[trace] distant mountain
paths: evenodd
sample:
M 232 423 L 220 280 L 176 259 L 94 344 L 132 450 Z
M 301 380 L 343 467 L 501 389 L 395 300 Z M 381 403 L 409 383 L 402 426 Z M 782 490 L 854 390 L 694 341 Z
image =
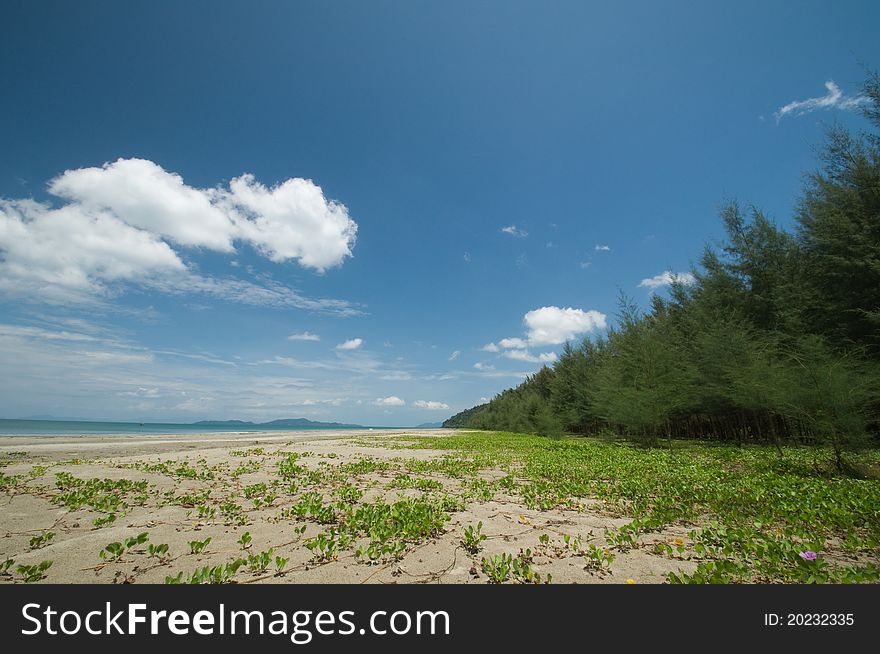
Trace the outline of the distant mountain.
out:
M 197 425 L 231 425 L 229 426 L 238 425 L 253 425 L 257 424 L 250 421 L 234 420 L 203 420 L 191 423 Z
M 191 424 L 198 425 L 212 425 L 237 426 L 278 427 L 328 428 L 332 429 L 353 428 L 367 428 L 357 424 L 348 424 L 336 422 L 326 422 L 314 421 L 303 418 L 289 418 L 287 419 L 279 419 L 267 422 L 255 423 L 250 421 L 232 420 L 203 420 Z
M 421 429 L 426 429 L 439 428 L 443 427 L 442 422 L 430 422 L 426 423 L 422 423 L 414 428 Z

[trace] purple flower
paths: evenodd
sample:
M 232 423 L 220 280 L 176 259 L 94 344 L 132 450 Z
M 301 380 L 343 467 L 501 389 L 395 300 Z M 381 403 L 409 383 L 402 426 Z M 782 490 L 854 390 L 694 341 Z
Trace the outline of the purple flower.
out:
M 802 551 L 798 554 L 803 560 L 808 561 L 815 561 L 817 558 L 817 553 L 810 550 Z

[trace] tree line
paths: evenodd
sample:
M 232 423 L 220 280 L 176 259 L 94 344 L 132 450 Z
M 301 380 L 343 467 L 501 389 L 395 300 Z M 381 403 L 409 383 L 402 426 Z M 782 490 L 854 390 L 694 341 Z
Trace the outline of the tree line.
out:
M 711 438 L 741 442 L 826 442 L 839 451 L 865 444 L 877 435 L 880 404 L 880 75 L 872 73 L 864 84 L 864 112 L 872 131 L 854 134 L 835 126 L 828 131 L 818 170 L 807 176 L 791 232 L 778 227 L 759 210 L 730 203 L 720 212 L 727 237 L 718 247 L 706 246 L 692 280 L 676 279 L 667 297 L 653 296 L 649 310 L 642 311 L 622 296 L 617 324 L 603 337 L 565 345 L 557 361 L 486 403 L 450 418 L 444 425 L 550 434 L 565 432 L 590 433 L 607 430 L 651 441 L 662 438 Z

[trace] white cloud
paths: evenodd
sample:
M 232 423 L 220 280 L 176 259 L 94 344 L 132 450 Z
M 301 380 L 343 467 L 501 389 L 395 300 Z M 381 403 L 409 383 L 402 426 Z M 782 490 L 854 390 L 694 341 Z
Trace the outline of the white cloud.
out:
M 555 352 L 549 352 L 536 355 L 531 354 L 528 350 L 516 349 L 512 349 L 503 353 L 504 357 L 514 360 L 535 363 L 551 363 L 557 360 L 557 356 Z
M 212 194 L 221 192 L 195 189 L 186 185 L 179 175 L 167 172 L 154 162 L 142 159 L 119 159 L 100 168 L 94 167 L 68 170 L 50 182 L 49 190 L 52 194 L 70 201 L 89 214 L 105 212 L 117 217 L 128 225 L 185 246 L 193 246 L 228 252 L 232 251 L 237 229 L 234 218 L 212 201 Z
M 781 107 L 774 113 L 777 123 L 783 118 L 790 115 L 798 116 L 822 109 L 829 109 L 852 110 L 867 102 L 868 98 L 864 96 L 845 96 L 837 84 L 833 80 L 829 80 L 824 84 L 828 92 L 823 96 L 793 101 Z
M 521 230 L 514 225 L 512 225 L 501 228 L 500 232 L 519 238 L 524 238 L 528 236 L 528 232 L 524 230 Z
M 476 362 L 473 366 L 476 370 L 483 371 L 494 371 L 495 367 L 490 364 L 488 364 L 481 362 Z
M 254 306 L 264 306 L 280 308 L 299 308 L 346 317 L 362 314 L 362 310 L 348 301 L 322 298 L 317 299 L 304 297 L 294 290 L 266 277 L 261 278 L 259 283 L 228 277 L 206 277 L 187 271 L 183 274 L 162 276 L 140 281 L 140 285 L 164 293 L 177 295 L 191 293 L 198 293 L 210 296 L 221 300 L 232 301 Z
M 451 361 L 458 359 L 461 353 L 461 352 L 457 350 L 453 352 L 452 353 L 448 360 Z
M 68 295 L 87 297 L 104 291 L 108 283 L 137 280 L 186 271 L 186 266 L 168 244 L 152 234 L 135 228 L 106 212 L 89 215 L 77 206 L 71 205 L 55 210 L 30 200 L 18 201 L 0 201 L 0 290 L 27 295 L 39 293 L 58 300 Z
M 465 262 L 470 262 L 472 261 L 472 257 L 470 253 L 468 252 L 464 252 L 463 258 Z
M 357 225 L 348 215 L 347 207 L 324 197 L 323 191 L 310 180 L 294 178 L 270 188 L 256 181 L 252 175 L 245 174 L 230 181 L 230 193 L 216 191 L 219 201 L 235 219 L 240 237 L 250 242 L 261 252 L 273 261 L 297 260 L 303 266 L 320 271 L 339 265 L 350 253 L 357 234 Z
M 503 357 L 513 360 L 531 363 L 550 363 L 557 360 L 556 352 L 531 353 L 531 348 L 542 348 L 548 346 L 561 344 L 583 335 L 606 327 L 606 315 L 594 310 L 586 310 L 548 306 L 533 310 L 525 314 L 523 321 L 526 328 L 526 338 L 510 337 L 499 340 L 497 344 L 491 343 L 481 349 L 490 352 L 501 352 Z M 495 369 L 480 363 L 474 366 L 477 370 L 486 371 Z
M 603 245 L 597 244 L 594 249 L 599 252 L 606 252 L 611 250 L 610 246 L 608 245 Z
M 354 339 L 349 339 L 337 345 L 335 349 L 340 350 L 352 350 L 359 349 L 363 343 L 363 339 L 359 338 L 352 338 Z
M 305 332 L 292 334 L 287 337 L 287 340 L 296 341 L 320 341 L 320 336 L 306 331 Z
M 387 381 L 407 381 L 412 379 L 412 375 L 408 372 L 404 371 L 394 371 L 380 376 L 379 379 Z
M 519 338 L 506 338 L 500 340 L 498 344 L 501 348 L 510 349 L 524 349 L 528 347 L 528 343 L 524 340 Z
M 527 339 L 530 346 L 558 345 L 582 335 L 606 327 L 606 315 L 595 310 L 584 311 L 579 309 L 550 306 L 541 308 L 528 312 L 524 317 L 524 323 L 527 329 Z
M 405 406 L 405 401 L 397 396 L 388 396 L 388 397 L 376 399 L 374 403 L 378 406 Z
M 418 400 L 413 402 L 413 407 L 420 408 L 430 410 L 447 410 L 450 408 L 448 404 L 442 402 L 432 401 Z
M 686 285 L 690 285 L 694 284 L 696 280 L 693 274 L 689 272 L 684 272 L 674 273 L 670 271 L 666 271 L 651 278 L 646 278 L 641 281 L 638 286 L 653 290 L 665 286 L 670 285 L 676 282 Z
M 197 275 L 181 254 L 188 248 L 199 248 L 233 254 L 237 242 L 248 243 L 274 262 L 293 261 L 319 272 L 341 264 L 351 252 L 358 228 L 343 205 L 325 198 L 321 189 L 308 179 L 290 179 L 270 189 L 246 174 L 232 180 L 228 188 L 199 189 L 186 185 L 180 176 L 166 171 L 153 162 L 141 159 L 120 159 L 105 166 L 68 170 L 49 183 L 49 192 L 66 202 L 57 207 L 29 200 L 0 199 L 0 292 L 59 302 L 86 302 L 118 293 L 120 284 L 131 283 L 167 292 L 208 292 L 220 297 L 230 291 L 224 283 Z

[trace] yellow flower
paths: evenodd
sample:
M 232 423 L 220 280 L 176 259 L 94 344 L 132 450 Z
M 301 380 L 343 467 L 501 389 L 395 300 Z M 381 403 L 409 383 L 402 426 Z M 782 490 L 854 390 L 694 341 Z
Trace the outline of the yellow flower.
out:
M 627 579 L 626 580 L 626 584 L 636 584 L 635 580 L 629 578 Z
M 529 519 L 525 516 L 524 515 L 520 515 L 519 517 L 519 521 L 523 524 L 528 524 L 530 523 Z
M 674 543 L 675 545 L 679 546 L 683 545 L 683 540 L 679 537 L 677 538 L 675 538 Z

